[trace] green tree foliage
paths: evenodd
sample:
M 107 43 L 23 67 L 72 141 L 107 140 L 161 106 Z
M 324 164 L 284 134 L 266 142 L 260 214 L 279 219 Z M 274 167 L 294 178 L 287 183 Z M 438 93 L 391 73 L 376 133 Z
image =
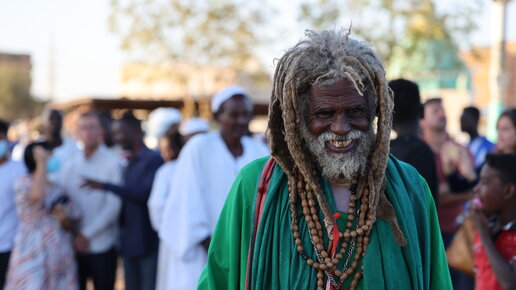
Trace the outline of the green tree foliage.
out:
M 31 85 L 30 73 L 25 69 L 15 65 L 9 64 L 0 64 L 0 118 L 11 121 L 22 118 L 34 116 L 36 111 L 41 108 L 41 105 L 33 99 L 30 93 L 30 83 Z
M 282 42 L 292 32 L 293 28 L 314 29 L 350 27 L 352 35 L 371 43 L 388 66 L 396 59 L 409 58 L 415 53 L 420 53 L 420 47 L 428 45 L 429 40 L 445 41 L 450 48 L 467 47 L 470 33 L 475 29 L 473 17 L 480 8 L 481 0 L 463 1 L 444 5 L 445 9 L 437 9 L 434 0 L 356 0 L 350 1 L 328 0 L 302 0 L 279 3 L 274 1 L 216 0 L 111 0 L 113 10 L 110 20 L 112 30 L 121 36 L 123 48 L 130 53 L 132 60 L 139 60 L 147 62 L 180 62 L 187 63 L 200 67 L 208 65 L 230 67 L 242 72 L 255 65 L 260 49 L 268 49 L 267 44 Z M 287 47 L 293 43 L 286 43 L 283 47 Z
M 300 22 L 307 26 L 317 29 L 329 27 L 350 26 L 353 34 L 372 44 L 388 66 L 396 59 L 403 58 L 410 58 L 414 53 L 418 53 L 421 46 L 427 45 L 430 40 L 443 41 L 449 43 L 454 47 L 466 48 L 471 44 L 468 40 L 471 33 L 476 27 L 474 17 L 481 8 L 481 4 L 479 0 L 455 2 L 446 4 L 446 8 L 438 10 L 433 0 L 358 0 L 348 1 L 326 0 L 303 0 L 298 18 Z
M 111 0 L 113 11 L 109 20 L 112 31 L 120 35 L 122 39 L 122 48 L 130 53 L 131 61 L 158 62 L 172 62 L 187 63 L 198 66 L 223 66 L 241 70 L 254 65 L 257 46 L 261 44 L 264 39 L 256 32 L 265 26 L 266 14 L 270 12 L 258 2 L 241 0 L 231 1 L 187 0 L 172 0 L 168 1 L 156 0 Z

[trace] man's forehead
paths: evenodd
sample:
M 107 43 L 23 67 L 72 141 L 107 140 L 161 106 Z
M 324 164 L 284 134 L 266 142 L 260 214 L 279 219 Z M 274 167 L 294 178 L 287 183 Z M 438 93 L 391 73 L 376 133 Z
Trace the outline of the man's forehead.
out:
M 85 116 L 81 116 L 78 121 L 79 124 L 89 123 L 94 122 L 95 124 L 100 126 L 100 122 L 99 118 L 93 115 L 87 115 Z
M 357 85 L 354 85 L 358 82 L 354 82 L 346 78 L 342 78 L 337 80 L 331 81 L 326 81 L 321 84 L 314 84 L 310 86 L 309 90 L 312 91 L 323 91 L 332 92 L 347 91 L 349 92 L 354 91 L 358 93 L 358 94 L 362 94 L 363 93 L 359 90 Z
M 312 101 L 312 105 L 317 105 L 313 103 L 314 99 L 317 99 L 317 102 L 323 101 L 326 99 L 330 102 L 339 101 L 343 101 L 347 102 L 351 101 L 354 103 L 366 103 L 367 101 L 365 95 L 360 92 L 357 87 L 354 83 L 347 79 L 342 79 L 330 85 L 314 85 L 310 88 L 309 93 L 309 97 Z
M 425 111 L 426 110 L 435 109 L 442 109 L 444 108 L 442 104 L 443 103 L 435 102 L 431 102 L 433 103 L 429 103 L 424 106 Z
M 490 178 L 497 177 L 498 173 L 498 171 L 487 164 L 485 164 L 482 168 L 480 174 L 480 176 L 486 178 Z

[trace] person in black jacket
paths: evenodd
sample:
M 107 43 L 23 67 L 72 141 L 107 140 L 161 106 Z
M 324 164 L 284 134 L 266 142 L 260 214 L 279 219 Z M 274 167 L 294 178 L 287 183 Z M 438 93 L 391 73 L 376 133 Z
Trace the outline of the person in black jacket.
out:
M 390 152 L 397 158 L 414 166 L 418 171 L 426 180 L 436 203 L 438 194 L 438 182 L 434 154 L 429 146 L 419 137 L 420 133 L 419 120 L 422 114 L 422 107 L 418 85 L 408 80 L 402 79 L 397 79 L 389 82 L 389 86 L 394 94 L 393 128 L 397 134 L 397 138 L 391 141 L 390 148 Z

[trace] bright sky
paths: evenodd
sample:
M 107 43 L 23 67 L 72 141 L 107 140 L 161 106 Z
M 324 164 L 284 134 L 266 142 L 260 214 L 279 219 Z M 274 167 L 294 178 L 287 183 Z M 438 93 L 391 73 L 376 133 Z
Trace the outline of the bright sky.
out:
M 14 53 L 26 53 L 31 54 L 33 67 L 32 78 L 33 76 L 32 91 L 35 96 L 45 99 L 50 93 L 49 79 L 51 47 L 54 47 L 55 65 L 55 91 L 57 100 L 65 100 L 87 96 L 99 96 L 112 97 L 117 96 L 120 74 L 120 69 L 124 59 L 118 47 L 119 39 L 108 30 L 108 18 L 110 11 L 109 1 L 105 0 L 71 1 L 67 0 L 0 0 L 0 51 Z M 476 44 L 487 45 L 489 41 L 489 4 L 492 0 L 478 0 L 487 4 L 483 15 L 478 15 L 477 19 L 482 29 L 473 36 Z M 508 15 L 508 39 L 516 42 L 516 1 L 514 0 L 509 4 Z M 293 44 L 288 42 L 285 48 Z M 443 4 L 446 0 L 438 0 Z
M 108 19 L 110 8 L 108 0 L 71 1 L 65 0 L 0 0 L 0 51 L 15 53 L 27 53 L 32 55 L 33 73 L 32 91 L 35 96 L 45 98 L 49 95 L 49 70 L 51 47 L 54 46 L 55 66 L 55 87 L 56 97 L 60 100 L 94 95 L 99 96 L 116 96 L 119 79 L 119 73 L 123 58 L 118 48 L 119 41 L 116 36 L 109 32 Z

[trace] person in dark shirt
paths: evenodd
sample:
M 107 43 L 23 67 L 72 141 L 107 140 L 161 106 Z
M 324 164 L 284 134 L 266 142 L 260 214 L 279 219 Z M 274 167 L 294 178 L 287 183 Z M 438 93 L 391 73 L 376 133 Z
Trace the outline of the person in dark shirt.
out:
M 435 201 L 437 202 L 438 190 L 438 182 L 435 164 L 434 154 L 431 149 L 425 142 L 420 139 L 419 119 L 421 118 L 422 108 L 418 85 L 412 82 L 404 79 L 397 79 L 389 82 L 389 86 L 392 90 L 394 94 L 393 128 L 397 134 L 397 139 L 391 140 L 390 147 L 390 152 L 397 158 L 414 166 L 427 182 Z
M 486 154 L 490 153 L 495 149 L 495 145 L 488 140 L 485 136 L 481 136 L 478 131 L 478 127 L 480 118 L 480 110 L 472 105 L 468 107 L 464 108 L 460 118 L 461 131 L 466 133 L 470 136 L 470 140 L 468 144 L 468 148 L 472 154 L 474 159 L 475 165 L 475 170 L 478 176 L 480 173 L 480 171 L 485 159 Z
M 143 141 L 143 134 L 139 120 L 130 113 L 126 113 L 120 120 L 115 120 L 112 128 L 113 140 L 125 150 L 128 162 L 123 175 L 123 182 L 122 186 L 86 179 L 84 185 L 89 187 L 107 190 L 119 196 L 122 200 L 121 232 L 120 239 L 121 253 L 124 259 L 125 286 L 127 290 L 155 290 L 157 267 L 158 236 L 151 225 L 147 204 L 150 195 L 155 174 L 158 168 L 163 164 L 163 160 L 158 152 L 153 151 L 146 147 Z

